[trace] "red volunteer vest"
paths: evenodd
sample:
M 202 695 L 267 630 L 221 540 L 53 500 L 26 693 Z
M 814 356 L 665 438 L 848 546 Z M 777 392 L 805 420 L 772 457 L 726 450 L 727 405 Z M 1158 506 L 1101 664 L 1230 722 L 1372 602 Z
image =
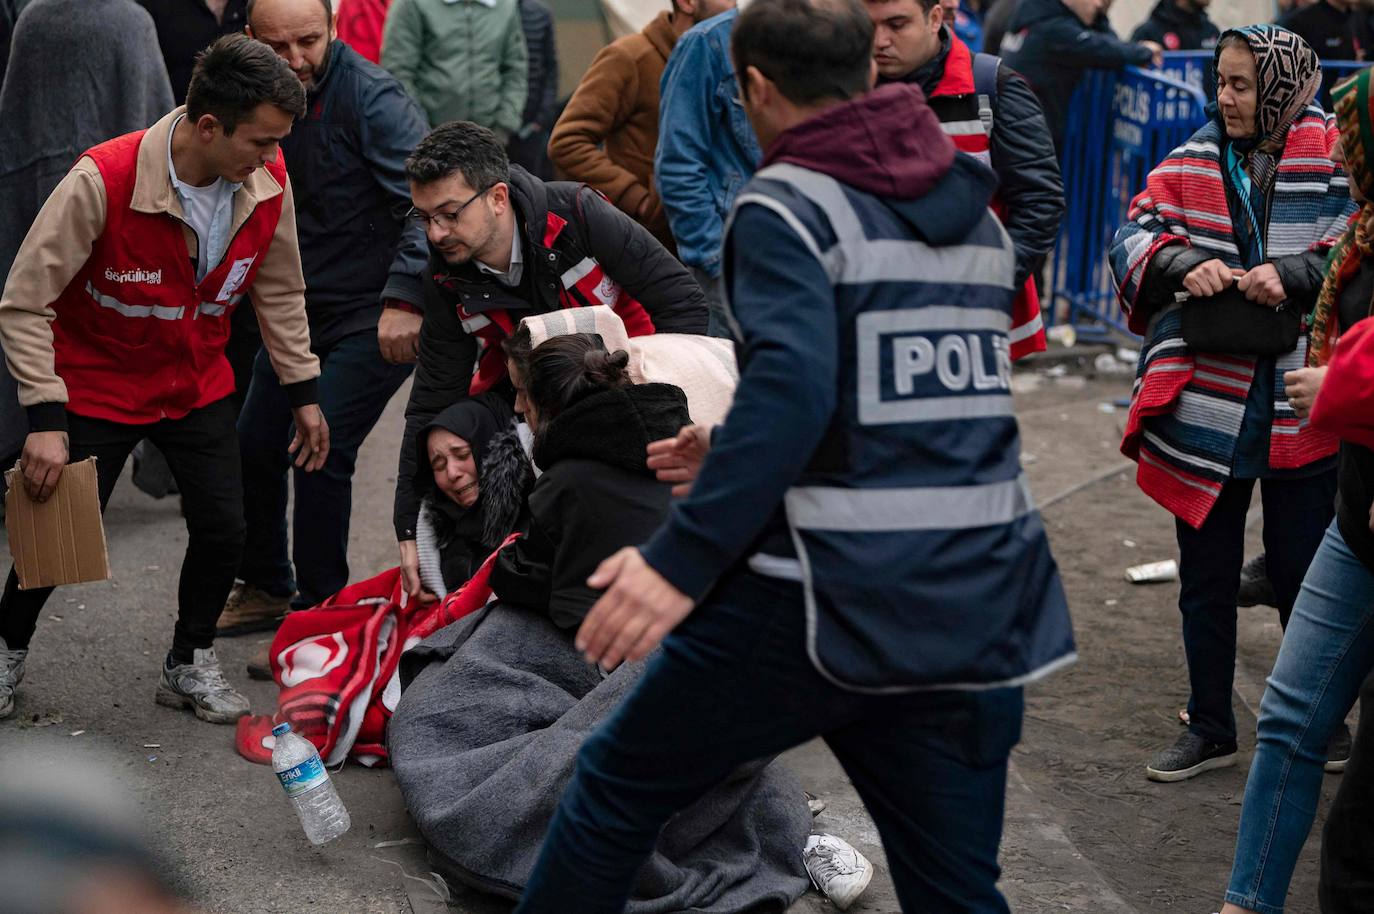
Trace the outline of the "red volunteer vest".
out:
M 968 104 L 950 120 L 941 119 L 941 128 L 960 151 L 973 156 L 992 168 L 989 131 L 980 114 L 981 100 L 978 96 L 973 71 L 973 57 L 967 46 L 957 37 L 951 34 L 951 44 L 942 78 L 930 98 L 967 98 Z M 1028 279 L 1013 303 L 1012 327 L 1010 333 L 1010 352 L 1013 360 L 1047 348 L 1037 290 L 1032 277 Z M 1005 216 L 1008 207 L 995 196 L 990 207 L 1001 218 Z M 948 110 L 941 105 L 936 114 L 943 114 Z
M 623 320 L 628 337 L 652 335 L 656 330 L 647 312 L 639 302 L 623 290 L 594 258 L 587 257 L 560 276 L 559 304 L 562 309 L 600 305 L 610 306 Z M 473 378 L 470 385 L 470 394 L 475 395 L 487 391 L 506 376 L 506 363 L 501 341 L 513 333 L 516 323 L 504 309 L 471 314 L 458 304 L 457 312 L 465 331 L 478 339 L 479 354 Z M 543 245 L 550 248 L 566 226 L 568 221 L 550 211 L 547 215 Z
M 277 227 L 284 195 L 260 203 L 230 241 L 225 256 L 198 284 L 180 221 L 165 213 L 143 213 L 130 209 L 136 175 L 139 145 L 146 131 L 135 132 L 101 144 L 85 153 L 97 165 L 105 186 L 107 202 L 106 224 L 85 264 L 53 305 L 56 315 L 53 325 L 56 372 L 68 386 L 68 410 L 79 415 L 129 424 L 148 424 L 164 418 L 177 419 L 234 392 L 233 373 L 224 355 L 233 308 L 252 283 Z M 281 154 L 265 168 L 284 187 L 288 178 Z

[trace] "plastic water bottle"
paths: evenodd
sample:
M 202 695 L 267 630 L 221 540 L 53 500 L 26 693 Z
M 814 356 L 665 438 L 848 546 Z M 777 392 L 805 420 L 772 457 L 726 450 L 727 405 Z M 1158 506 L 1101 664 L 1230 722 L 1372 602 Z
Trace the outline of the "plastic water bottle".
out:
M 275 743 L 272 755 L 272 766 L 294 806 L 309 841 L 315 845 L 322 845 L 346 833 L 351 825 L 349 814 L 331 781 L 327 770 L 315 747 L 307 740 L 291 731 L 289 723 L 282 723 L 273 728 Z

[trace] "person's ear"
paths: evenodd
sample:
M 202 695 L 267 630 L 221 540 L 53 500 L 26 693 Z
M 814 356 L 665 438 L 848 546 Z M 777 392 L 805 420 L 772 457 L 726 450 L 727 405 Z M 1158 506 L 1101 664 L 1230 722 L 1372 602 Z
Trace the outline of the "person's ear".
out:
M 945 17 L 944 8 L 942 4 L 937 2 L 932 8 L 928 14 L 928 21 L 931 32 L 938 32 L 944 23 Z
M 499 215 L 503 214 L 509 207 L 509 187 L 507 183 L 503 182 L 497 182 L 488 193 L 488 195 L 494 214 Z
M 214 115 L 206 113 L 202 115 L 195 123 L 195 133 L 202 142 L 212 142 L 218 133 L 223 133 L 223 126 Z
M 876 58 L 870 57 L 870 69 L 867 84 L 867 90 L 872 91 L 876 86 L 879 73 Z
M 746 68 L 745 75 L 745 80 L 741 87 L 741 91 L 748 100 L 751 106 L 756 109 L 768 102 L 772 85 L 757 67 L 751 65 Z

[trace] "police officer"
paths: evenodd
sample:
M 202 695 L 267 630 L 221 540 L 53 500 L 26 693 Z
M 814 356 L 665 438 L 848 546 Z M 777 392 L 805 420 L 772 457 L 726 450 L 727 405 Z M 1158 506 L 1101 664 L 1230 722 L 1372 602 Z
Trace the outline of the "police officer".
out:
M 765 150 L 763 167 L 737 197 L 723 255 L 728 298 L 743 356 L 733 410 L 711 436 L 694 427 L 649 449 L 660 477 L 692 488 L 646 545 L 616 552 L 589 581 L 605 591 L 576 635 L 579 649 L 606 668 L 645 657 L 670 633 L 634 692 L 584 746 L 518 911 L 619 912 L 663 822 L 740 766 L 822 735 L 845 767 L 879 828 L 903 910 L 934 913 L 1008 911 L 996 885 L 1008 753 L 1019 738 L 1024 684 L 1072 660 L 1074 648 L 1062 585 L 1019 467 L 1017 428 L 1011 409 L 1009 339 L 1015 268 L 1014 246 L 987 206 L 995 181 L 990 169 L 956 152 L 918 88 L 903 83 L 868 92 L 874 28 L 859 0 L 754 0 L 735 24 L 733 49 L 743 105 Z

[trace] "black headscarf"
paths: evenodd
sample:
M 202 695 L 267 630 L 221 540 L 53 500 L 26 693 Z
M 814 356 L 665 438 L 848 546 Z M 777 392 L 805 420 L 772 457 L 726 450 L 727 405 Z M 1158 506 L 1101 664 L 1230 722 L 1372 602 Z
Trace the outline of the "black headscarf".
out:
M 478 479 L 482 476 L 484 458 L 494 437 L 512 426 L 513 411 L 503 398 L 492 394 L 482 394 L 461 401 L 447 408 L 419 431 L 415 441 L 417 452 L 415 491 L 431 495 L 432 508 L 451 524 L 451 534 L 481 542 L 484 534 L 481 489 L 476 503 L 468 509 L 454 502 L 438 489 L 430 463 L 428 448 L 429 435 L 433 429 L 444 429 L 462 438 L 471 448 Z

